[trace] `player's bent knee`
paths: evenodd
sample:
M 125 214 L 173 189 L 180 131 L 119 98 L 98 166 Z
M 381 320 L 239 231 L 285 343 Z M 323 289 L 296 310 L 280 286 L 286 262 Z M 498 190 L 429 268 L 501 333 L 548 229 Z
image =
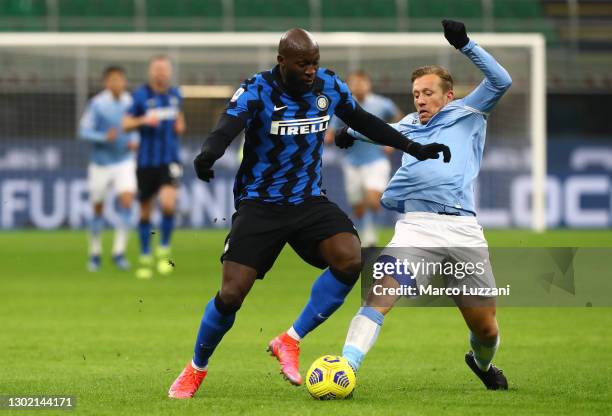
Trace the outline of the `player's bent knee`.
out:
M 218 311 L 225 315 L 230 315 L 236 313 L 240 308 L 244 299 L 242 295 L 237 291 L 225 290 L 223 293 L 220 291 L 216 294 L 215 299 L 215 305 Z
M 132 193 L 125 193 L 121 194 L 119 199 L 121 207 L 127 209 L 131 208 L 133 204 L 134 196 Z
M 340 281 L 348 285 L 354 285 L 359 278 L 361 270 L 361 261 L 358 263 L 352 264 L 348 267 L 343 269 L 338 269 L 331 267 L 330 269 L 333 275 Z
M 494 341 L 498 336 L 499 332 L 498 327 L 496 321 L 495 323 L 482 325 L 477 328 L 475 332 L 478 339 L 485 341 L 485 340 L 489 340 Z
M 173 215 L 175 210 L 175 204 L 173 203 L 163 203 L 159 205 L 163 215 Z
M 346 283 L 352 283 L 356 282 L 362 269 L 362 262 L 360 253 L 359 251 L 358 255 L 351 256 L 344 259 L 336 266 L 332 266 L 332 271 L 335 275 L 337 273 L 343 276 L 342 278 L 348 282 Z
M 361 251 L 357 246 L 354 250 L 352 247 L 344 247 L 340 252 L 336 252 L 334 258 L 333 262 L 330 262 L 330 268 L 334 271 L 336 271 L 342 274 L 349 275 L 360 274 L 362 267 Z

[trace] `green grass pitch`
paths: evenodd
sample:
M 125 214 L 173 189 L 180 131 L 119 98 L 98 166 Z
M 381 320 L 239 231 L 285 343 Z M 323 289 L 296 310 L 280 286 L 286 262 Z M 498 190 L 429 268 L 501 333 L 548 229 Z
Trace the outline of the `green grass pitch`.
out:
M 507 308 L 498 310 L 502 344 L 495 361 L 505 371 L 511 387 L 509 392 L 488 392 L 462 362 L 468 347 L 467 331 L 458 311 L 452 308 L 404 308 L 394 310 L 387 318 L 378 341 L 360 371 L 353 400 L 320 403 L 311 399 L 304 387 L 292 387 L 279 376 L 278 364 L 264 352 L 268 341 L 290 326 L 309 296 L 310 287 L 319 272 L 299 260 L 288 248 L 264 281 L 257 283 L 210 363 L 210 373 L 194 400 L 174 401 L 166 397 L 168 387 L 191 357 L 193 343 L 205 303 L 220 286 L 219 258 L 225 231 L 177 231 L 173 248 L 176 267 L 174 275 L 140 282 L 132 274 L 114 271 L 106 256 L 103 271 L 94 275 L 85 271 L 86 235 L 81 232 L 0 232 L 1 271 L 0 276 L 0 395 L 74 395 L 78 400 L 73 414 L 170 415 L 262 414 L 387 415 L 507 415 L 612 414 L 612 308 Z M 301 369 L 304 373 L 314 359 L 326 353 L 340 353 L 350 319 L 359 306 L 358 290 L 354 290 L 343 307 L 302 343 Z M 517 231 L 487 233 L 491 246 L 612 246 L 612 232 L 552 232 L 540 235 Z M 59 413 L 59 411 L 14 411 L 15 415 Z M 136 259 L 136 237 L 132 235 L 130 259 Z M 105 249 L 108 254 L 111 232 L 105 234 Z M 12 413 L 0 408 L 0 414 Z

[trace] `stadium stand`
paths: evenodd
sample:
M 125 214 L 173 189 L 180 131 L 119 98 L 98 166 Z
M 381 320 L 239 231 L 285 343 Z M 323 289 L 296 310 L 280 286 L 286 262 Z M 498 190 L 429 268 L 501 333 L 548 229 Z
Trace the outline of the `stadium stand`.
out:
M 255 31 L 281 31 L 293 26 L 301 26 L 313 31 L 329 31 L 426 32 L 438 30 L 440 16 L 463 20 L 473 32 L 540 32 L 547 38 L 550 86 L 561 89 L 590 88 L 594 86 L 610 89 L 612 75 L 609 70 L 609 59 L 598 51 L 607 51 L 612 45 L 612 1 L 608 0 L 426 0 L 312 0 L 304 1 L 282 0 L 6 0 L 0 0 L 0 31 L 15 32 L 59 31 L 64 32 L 93 32 L 97 31 L 136 32 Z M 592 69 L 588 72 L 583 71 L 585 64 Z
M 300 23 L 306 26 L 313 22 L 320 22 L 321 30 L 332 31 L 352 30 L 381 31 L 407 30 L 427 31 L 437 27 L 439 16 L 460 18 L 481 29 L 497 29 L 498 24 L 509 29 L 521 30 L 526 20 L 536 22 L 543 18 L 542 2 L 529 0 L 464 0 L 460 1 L 430 0 L 426 2 L 406 0 L 320 0 L 299 2 L 290 0 L 123 0 L 3 0 L 0 4 L 0 20 L 6 23 L 1 28 L 5 31 L 56 30 L 67 31 L 128 30 L 162 30 L 173 31 L 196 30 L 210 31 L 217 30 L 274 30 L 291 22 Z M 233 22 L 232 27 L 223 27 L 224 22 Z M 161 18 L 169 18 L 161 24 Z

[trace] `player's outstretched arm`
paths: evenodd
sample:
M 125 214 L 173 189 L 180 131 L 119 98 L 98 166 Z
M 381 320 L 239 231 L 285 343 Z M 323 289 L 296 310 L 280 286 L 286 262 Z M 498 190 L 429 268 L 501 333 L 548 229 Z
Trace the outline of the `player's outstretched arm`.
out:
M 215 176 L 212 167 L 216 160 L 220 158 L 232 141 L 245 127 L 246 123 L 242 118 L 226 114 L 222 114 L 215 128 L 205 140 L 202 146 L 201 151 L 194 160 L 194 168 L 197 175 L 200 179 L 207 182 Z
M 348 126 L 372 140 L 376 144 L 393 147 L 411 155 L 419 160 L 435 159 L 439 159 L 439 153 L 443 153 L 443 159 L 446 164 L 451 160 L 451 153 L 449 148 L 445 145 L 434 143 L 426 145 L 422 145 L 407 138 L 383 121 L 370 113 L 364 110 L 357 104 L 353 111 L 338 116 L 348 125 Z M 350 147 L 354 139 L 343 129 L 336 137 L 336 144 L 340 147 Z M 342 134 L 348 136 L 343 138 Z
M 507 70 L 498 63 L 493 56 L 473 41 L 468 38 L 465 25 L 462 22 L 449 20 L 443 20 L 442 25 L 444 29 L 444 35 L 448 42 L 466 56 L 482 71 L 485 76 L 485 80 L 467 96 L 464 99 L 465 104 L 478 110 L 486 113 L 490 111 L 512 84 L 512 80 Z
M 130 114 L 126 114 L 122 121 L 122 127 L 124 131 L 131 131 L 140 127 L 145 126 L 153 127 L 154 128 L 158 126 L 160 122 L 156 116 L 148 116 L 146 115 L 138 117 L 134 116 Z
M 78 135 L 79 139 L 94 142 L 100 143 L 108 141 L 112 141 L 116 139 L 118 135 L 117 129 L 113 128 L 106 131 L 97 130 L 97 115 L 95 106 L 90 103 L 81 118 L 79 122 Z

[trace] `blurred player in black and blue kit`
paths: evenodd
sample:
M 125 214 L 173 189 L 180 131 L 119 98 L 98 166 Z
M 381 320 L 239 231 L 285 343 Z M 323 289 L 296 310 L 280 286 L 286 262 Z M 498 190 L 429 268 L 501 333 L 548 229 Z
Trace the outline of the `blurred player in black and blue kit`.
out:
M 177 198 L 177 190 L 182 173 L 179 155 L 179 136 L 184 134 L 186 126 L 182 108 L 183 100 L 178 88 L 171 85 L 172 75 L 172 64 L 167 56 L 155 56 L 150 60 L 148 72 L 149 81 L 133 92 L 133 104 L 124 120 L 123 126 L 125 130 L 138 129 L 140 133 L 140 144 L 137 161 L 138 197 L 140 204 L 140 212 L 139 235 L 141 248 L 140 265 L 135 275 L 140 278 L 152 278 L 153 257 L 151 251 L 152 217 L 155 196 L 159 195 L 159 201 L 162 214 L 160 226 L 160 243 L 156 252 L 158 258 L 157 269 L 160 274 L 167 274 L 173 270 L 169 260 L 170 252 L 170 240 L 174 225 L 174 215 Z
M 222 256 L 223 276 L 220 290 L 206 306 L 197 337 L 194 356 L 170 388 L 169 398 L 189 398 L 194 395 L 207 373 L 208 360 L 226 332 L 231 328 L 237 311 L 256 280 L 263 278 L 287 242 L 309 264 L 325 270 L 314 283 L 309 301 L 291 328 L 270 342 L 269 351 L 280 361 L 282 374 L 294 385 L 303 383 L 299 370 L 299 341 L 324 321 L 339 308 L 357 280 L 362 266 L 359 239 L 352 223 L 345 213 L 325 197 L 321 185 L 321 159 L 324 137 L 330 118 L 335 114 L 349 126 L 373 139 L 377 143 L 394 147 L 408 153 L 421 160 L 439 158 L 442 152 L 446 163 L 451 159 L 448 147 L 436 143 L 421 145 L 408 140 L 384 122 L 362 109 L 353 99 L 347 85 L 330 70 L 319 68 L 319 48 L 312 36 L 302 29 L 291 29 L 280 40 L 276 66 L 244 82 L 231 99 L 217 126 L 204 143 L 201 152 L 193 162 L 199 179 L 208 181 L 214 177 L 213 165 L 240 132 L 246 129 L 243 161 L 236 175 L 234 190 L 236 209 Z

